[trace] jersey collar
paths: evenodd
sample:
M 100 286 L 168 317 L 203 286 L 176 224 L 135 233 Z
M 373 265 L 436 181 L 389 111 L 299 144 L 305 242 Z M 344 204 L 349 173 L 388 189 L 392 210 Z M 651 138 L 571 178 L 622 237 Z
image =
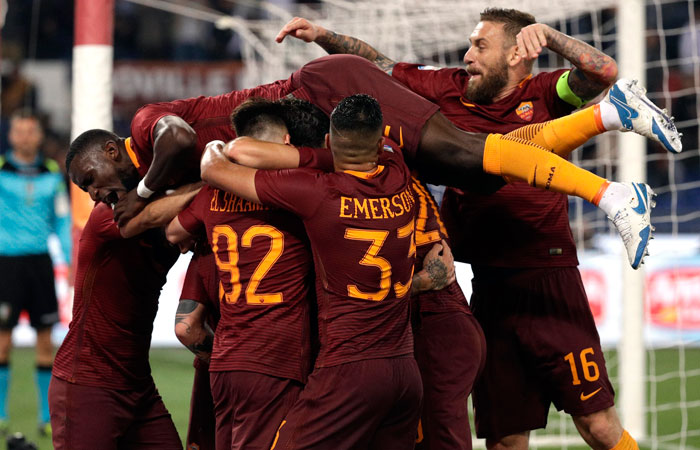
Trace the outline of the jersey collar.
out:
M 344 170 L 343 172 L 362 179 L 370 179 L 374 178 L 380 174 L 384 169 L 384 165 L 378 165 L 376 168 L 369 172 L 365 172 L 350 170 Z
M 131 142 L 131 137 L 129 137 L 125 139 L 125 145 L 127 153 L 131 161 L 137 170 L 140 168 L 140 164 L 136 155 L 134 151 L 133 150 Z

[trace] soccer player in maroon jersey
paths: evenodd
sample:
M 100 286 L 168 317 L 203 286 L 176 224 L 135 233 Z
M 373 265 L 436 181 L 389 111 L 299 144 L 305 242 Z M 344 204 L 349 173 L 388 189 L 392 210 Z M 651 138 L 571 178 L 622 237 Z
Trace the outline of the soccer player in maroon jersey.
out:
M 280 425 L 272 449 L 328 448 L 413 448 L 422 391 L 417 367 L 413 358 L 408 308 L 415 253 L 414 239 L 415 199 L 411 191 L 411 177 L 398 148 L 383 145 L 381 111 L 377 102 L 369 96 L 357 95 L 341 101 L 331 115 L 331 128 L 327 142 L 332 150 L 336 172 L 326 173 L 314 169 L 258 170 L 233 164 L 214 146 L 210 146 L 202 159 L 202 176 L 207 182 L 255 202 L 289 209 L 302 218 L 311 242 L 318 279 L 317 287 L 319 327 L 321 346 L 315 367 L 302 394 Z
M 97 449 L 145 448 L 182 449 L 181 441 L 151 377 L 148 358 L 153 322 L 157 309 L 160 290 L 166 279 L 166 273 L 178 257 L 177 249 L 171 248 L 160 233 L 146 233 L 130 239 L 123 239 L 113 219 L 112 210 L 105 204 L 99 204 L 92 212 L 81 236 L 76 274 L 73 316 L 69 331 L 56 356 L 49 395 L 54 449 Z
M 542 196 L 523 183 L 513 183 L 489 197 L 448 188 L 442 208 L 459 258 L 472 263 L 475 274 L 472 305 L 487 334 L 489 345 L 487 368 L 475 395 L 477 435 L 487 438 L 488 448 L 527 448 L 529 429 L 544 427 L 550 402 L 572 414 L 584 439 L 596 449 L 635 443 L 622 429 L 614 409 L 612 388 L 607 378 L 599 340 L 578 273 L 575 249 L 568 225 L 566 196 L 552 192 Z M 288 35 L 315 42 L 331 53 L 352 53 L 369 59 L 415 92 L 438 104 L 443 112 L 456 126 L 469 131 L 507 133 L 530 122 L 541 122 L 570 113 L 613 83 L 617 74 L 615 61 L 591 47 L 535 21 L 531 15 L 512 10 L 487 9 L 470 38 L 472 46 L 465 56 L 466 70 L 436 68 L 392 61 L 362 41 L 328 31 L 300 18 L 293 19 L 280 31 L 278 42 Z M 526 127 L 517 134 L 564 155 L 592 136 L 609 129 L 630 128 L 662 143 L 671 152 L 681 150 L 680 140 L 669 118 L 649 105 L 639 107 L 648 124 L 657 123 L 657 128 L 625 123 L 616 113 L 614 94 L 625 92 L 629 101 L 646 99 L 634 86 L 622 83 L 605 104 L 579 112 L 590 116 L 586 130 L 563 125 L 558 136 L 571 135 L 568 145 L 557 149 L 547 143 L 543 126 Z M 576 68 L 531 76 L 532 62 L 546 45 L 572 62 Z M 570 354 L 581 355 L 580 364 L 602 368 L 582 384 L 574 369 L 579 360 L 565 359 Z M 543 309 L 547 314 L 527 314 L 526 304 Z M 520 296 L 535 289 L 540 296 L 526 299 Z M 429 448 L 458 448 L 446 441 L 443 447 L 437 442 Z M 564 338 L 548 335 L 554 330 L 563 330 Z M 514 319 L 519 315 L 540 320 Z M 525 329 L 545 334 L 526 334 Z
M 219 318 L 219 305 L 220 289 L 215 262 L 211 249 L 207 243 L 200 241 L 195 244 L 192 258 L 188 267 L 175 318 L 175 332 L 180 342 L 195 354 L 193 365 L 195 370 L 190 405 L 190 411 L 186 441 L 186 449 L 215 450 L 215 424 L 214 405 L 211 392 L 209 376 L 209 368 L 213 339 L 213 332 L 216 328 Z
M 215 406 L 218 449 L 269 448 L 277 428 L 303 387 L 310 369 L 309 303 L 312 262 L 304 229 L 300 221 L 287 211 L 261 206 L 220 190 L 205 186 L 192 203 L 167 227 L 167 238 L 174 243 L 204 234 L 212 247 L 224 293 L 210 366 L 212 392 Z M 259 122 L 265 122 L 265 127 L 259 127 L 255 121 L 249 121 L 246 127 L 235 129 L 238 133 L 283 143 L 287 132 L 280 103 L 268 102 L 254 112 Z
M 168 270 L 177 258 L 177 251 L 168 244 L 161 232 L 146 230 L 167 224 L 198 192 L 198 185 L 181 186 L 172 196 L 154 201 L 124 227 L 118 229 L 108 204 L 98 204 L 92 212 L 81 237 L 75 287 L 73 317 L 68 334 L 57 354 L 50 394 L 54 447 L 67 449 L 122 448 L 181 448 L 181 443 L 171 419 L 153 383 L 148 358 L 152 328 L 161 288 Z M 70 178 L 83 189 L 100 179 L 109 180 L 111 190 L 118 199 L 137 184 L 139 175 L 134 165 L 115 167 L 106 161 L 94 160 L 77 140 L 67 155 L 66 165 Z M 117 138 L 114 134 L 96 129 L 82 138 L 108 140 Z

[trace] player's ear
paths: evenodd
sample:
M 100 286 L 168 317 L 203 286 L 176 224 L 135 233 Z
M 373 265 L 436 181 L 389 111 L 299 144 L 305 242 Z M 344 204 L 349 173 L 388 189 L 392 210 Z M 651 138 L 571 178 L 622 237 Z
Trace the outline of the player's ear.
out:
M 291 142 L 291 137 L 289 133 L 286 133 L 284 137 L 284 144 L 287 145 L 292 145 Z
M 518 64 L 523 61 L 523 57 L 519 53 L 519 49 L 517 44 L 512 46 L 506 50 L 506 61 L 509 66 L 514 66 Z
M 108 140 L 105 144 L 104 149 L 105 153 L 109 159 L 116 161 L 118 160 L 120 155 L 119 152 L 119 147 L 117 143 L 113 140 Z
M 329 149 L 331 148 L 330 141 L 330 135 L 331 134 L 327 133 L 325 135 L 325 148 Z
M 377 153 L 378 155 L 382 153 L 383 151 L 384 146 L 385 142 L 385 137 L 381 136 L 383 137 L 380 137 L 377 143 Z

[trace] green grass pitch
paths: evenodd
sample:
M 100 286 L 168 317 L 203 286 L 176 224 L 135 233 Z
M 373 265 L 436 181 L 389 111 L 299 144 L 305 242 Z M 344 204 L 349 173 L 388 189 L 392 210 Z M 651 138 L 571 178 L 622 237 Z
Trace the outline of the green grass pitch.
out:
M 677 405 L 681 397 L 681 385 L 677 376 L 669 376 L 656 383 L 656 403 L 660 409 L 654 414 L 648 414 L 649 431 L 656 427 L 659 436 L 679 435 L 658 443 L 659 450 L 685 448 L 689 450 L 700 449 L 700 348 L 656 350 L 653 355 L 654 365 L 649 367 L 649 373 L 658 377 L 679 370 L 679 361 L 684 360 L 686 374 L 691 373 L 685 380 L 685 401 L 691 405 L 684 416 Z M 185 439 L 189 409 L 189 402 L 193 375 L 192 354 L 184 348 L 159 348 L 151 350 L 151 363 L 156 384 L 173 418 L 181 437 Z M 50 439 L 38 437 L 37 428 L 37 412 L 36 389 L 34 379 L 34 355 L 32 349 L 20 348 L 13 351 L 11 359 L 11 382 L 9 398 L 10 430 L 22 432 L 42 450 L 52 449 Z M 561 424 L 558 413 L 551 412 L 548 430 L 537 432 L 540 436 L 546 434 L 559 434 L 562 428 L 566 428 L 568 434 L 576 434 L 570 419 Z M 615 352 L 609 350 L 606 354 L 610 375 L 616 381 L 617 361 Z M 686 438 L 679 437 L 683 427 L 691 431 Z M 650 445 L 642 444 L 641 448 L 650 449 Z M 586 448 L 569 446 L 570 449 Z M 0 449 L 6 448 L 3 442 Z

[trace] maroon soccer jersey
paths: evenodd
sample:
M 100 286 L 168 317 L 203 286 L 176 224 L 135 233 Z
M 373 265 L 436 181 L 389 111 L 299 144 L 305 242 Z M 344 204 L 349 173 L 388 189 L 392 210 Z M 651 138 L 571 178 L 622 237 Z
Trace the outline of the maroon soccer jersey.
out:
M 449 239 L 444 225 L 441 219 L 437 204 L 426 186 L 414 176 L 412 180 L 412 185 L 417 201 L 417 211 L 415 231 L 415 237 L 417 249 L 416 266 L 421 268 L 426 255 L 436 243 L 440 243 L 444 239 L 449 245 Z M 441 290 L 431 290 L 420 293 L 412 297 L 412 304 L 418 307 L 419 312 L 452 312 L 459 311 L 467 314 L 471 314 L 468 303 L 459 285 L 455 282 Z
M 221 317 L 216 330 L 210 368 L 213 372 L 238 370 L 249 371 L 305 382 L 310 363 L 308 306 L 311 281 L 312 263 L 304 227 L 298 218 L 286 211 L 270 208 L 243 200 L 229 193 L 205 185 L 190 205 L 178 217 L 183 227 L 192 234 L 206 234 L 214 254 L 220 282 L 224 292 L 220 305 Z
M 212 330 L 216 330 L 220 318 L 219 301 L 223 296 L 223 288 L 219 282 L 217 269 L 214 256 L 208 243 L 202 241 L 197 243 L 195 250 L 187 270 L 181 293 L 180 300 L 193 300 L 206 306 L 206 322 Z M 196 356 L 193 364 L 196 369 L 204 367 L 208 371 L 209 365 Z
M 412 353 L 412 340 L 408 311 L 408 301 L 415 254 L 414 240 L 415 198 L 412 191 L 410 174 L 398 149 L 386 146 L 377 168 L 371 173 L 349 171 L 329 173 L 307 168 L 257 172 L 255 180 L 257 192 L 263 204 L 278 206 L 290 210 L 302 218 L 311 242 L 318 281 L 317 290 L 319 331 L 322 346 L 315 367 L 327 367 L 359 360 L 393 357 Z
M 318 58 L 308 63 L 291 75 L 289 81 L 294 90 L 290 93 L 295 97 L 312 102 L 329 115 L 334 107 L 345 97 L 360 93 L 368 94 L 379 101 L 382 110 L 384 122 L 384 134 L 398 144 L 409 159 L 414 156 L 419 146 L 422 130 L 427 120 L 437 112 L 439 107 L 413 92 L 386 74 L 374 64 L 361 57 L 347 54 L 335 54 Z
M 442 215 L 452 240 L 454 254 L 458 260 L 475 264 L 505 267 L 552 266 L 574 266 L 578 264 L 575 248 L 568 221 L 568 201 L 565 195 L 531 187 L 526 183 L 513 183 L 504 187 L 494 194 L 486 196 L 448 188 L 443 200 Z M 392 71 L 393 76 L 415 92 L 438 104 L 442 113 L 459 128 L 472 132 L 506 133 L 525 125 L 546 121 L 570 113 L 574 108 L 557 97 L 555 86 L 557 81 L 565 71 L 561 70 L 540 74 L 525 80 L 506 98 L 491 105 L 475 105 L 462 98 L 469 76 L 463 69 L 435 69 L 414 64 L 397 63 Z
M 57 353 L 53 367 L 53 375 L 75 384 L 116 389 L 132 389 L 152 381 L 148 359 L 153 323 L 158 307 L 158 299 L 168 271 L 178 257 L 178 251 L 166 242 L 160 231 L 154 230 L 129 239 L 123 239 L 113 219 L 113 212 L 106 204 L 99 204 L 93 210 L 80 237 L 75 284 L 73 316 L 68 333 Z
M 218 321 L 219 301 L 223 294 L 223 289 L 218 281 L 218 277 L 215 259 L 211 250 L 210 246 L 203 241 L 198 243 L 188 267 L 182 289 L 180 300 L 193 300 L 204 305 L 208 308 L 211 308 L 216 315 Z
M 199 97 L 144 105 L 138 110 L 131 121 L 131 137 L 127 144 L 127 150 L 139 173 L 143 177 L 152 163 L 153 155 L 153 130 L 157 122 L 165 116 L 178 116 L 187 122 L 197 133 L 197 153 L 193 156 L 193 160 L 197 165 L 207 143 L 213 140 L 220 140 L 227 141 L 237 137 L 231 125 L 230 116 L 233 110 L 248 98 L 259 97 L 275 100 L 281 98 L 288 94 L 291 89 L 289 80 L 281 80 L 274 83 L 212 97 Z

